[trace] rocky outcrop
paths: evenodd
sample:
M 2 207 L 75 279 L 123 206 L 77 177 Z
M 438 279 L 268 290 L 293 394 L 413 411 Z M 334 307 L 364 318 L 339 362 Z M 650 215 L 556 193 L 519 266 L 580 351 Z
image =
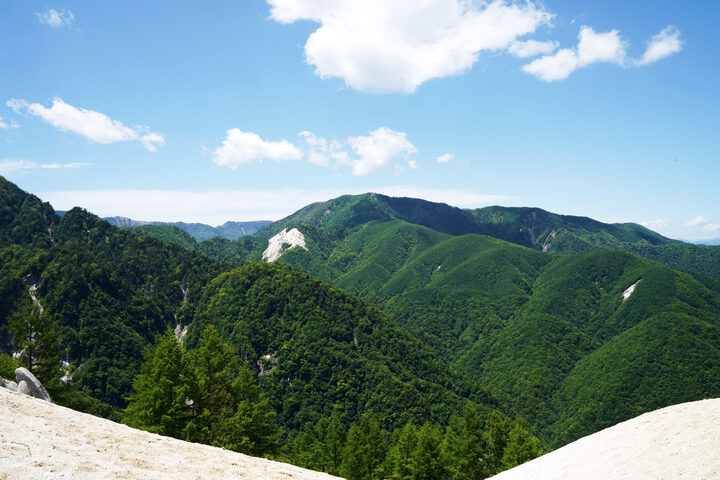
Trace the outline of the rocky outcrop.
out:
M 0 378 L 0 386 L 9 390 L 21 393 L 52 403 L 51 397 L 41 383 L 30 371 L 23 367 L 18 367 L 15 372 L 17 383 Z
M 613 480 L 644 479 L 652 480 L 671 479 L 716 479 L 720 477 L 720 399 L 710 399 L 672 406 L 644 414 L 578 440 L 543 456 L 495 476 L 492 480 L 556 480 L 560 479 Z
M 293 228 L 289 230 L 285 229 L 269 239 L 267 248 L 262 255 L 262 259 L 268 262 L 275 262 L 286 251 L 292 248 L 298 247 L 307 251 L 307 249 L 304 235 L 296 228 Z
M 0 479 L 27 480 L 50 479 L 97 480 L 113 479 L 138 480 L 252 479 L 273 480 L 340 480 L 336 477 L 265 459 L 252 457 L 220 448 L 187 442 L 133 429 L 127 426 L 12 392 L 6 389 L 0 389 Z

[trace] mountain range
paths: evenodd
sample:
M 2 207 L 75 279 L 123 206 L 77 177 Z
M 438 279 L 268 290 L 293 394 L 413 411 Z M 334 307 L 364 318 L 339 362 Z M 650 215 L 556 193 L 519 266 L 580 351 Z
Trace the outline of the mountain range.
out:
M 107 221 L 112 225 L 120 227 L 140 227 L 148 225 L 155 226 L 163 226 L 176 227 L 188 233 L 191 237 L 197 241 L 202 241 L 216 237 L 220 237 L 233 240 L 246 235 L 251 235 L 273 222 L 263 220 L 257 221 L 228 221 L 221 225 L 213 227 L 213 226 L 201 223 L 147 221 L 135 220 L 127 217 L 117 216 L 102 218 Z M 62 211 L 56 211 L 61 216 L 66 212 Z
M 53 396 L 68 406 L 113 418 L 123 409 L 147 347 L 167 329 L 187 330 L 186 348 L 195 348 L 204 326 L 213 325 L 243 363 L 251 367 L 285 431 L 283 441 L 291 445 L 308 426 L 336 414 L 346 426 L 372 414 L 388 432 L 412 422 L 446 425 L 469 404 L 483 415 L 497 409 L 508 418 L 521 417 L 547 447 L 554 448 L 629 418 L 668 405 L 720 395 L 720 247 L 693 245 L 666 238 L 637 224 L 604 224 L 588 218 L 557 215 L 539 209 L 492 207 L 468 211 L 422 200 L 370 194 L 342 197 L 308 206 L 288 217 L 235 240 L 219 237 L 200 242 L 174 225 L 146 225 L 121 229 L 77 207 L 60 216 L 50 206 L 0 177 L 0 344 L 0 377 L 17 353 L 17 317 L 37 316 L 61 333 L 63 367 L 74 382 Z

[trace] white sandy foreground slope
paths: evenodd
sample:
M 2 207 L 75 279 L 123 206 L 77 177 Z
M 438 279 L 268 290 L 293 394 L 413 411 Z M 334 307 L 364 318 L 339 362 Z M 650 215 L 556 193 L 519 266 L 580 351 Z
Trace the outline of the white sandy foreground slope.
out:
M 144 432 L 0 388 L 0 479 L 104 479 L 247 479 L 328 480 L 336 477 L 216 448 L 182 441 Z
M 541 480 L 580 479 L 584 480 L 647 479 L 682 479 L 703 480 L 720 479 L 720 398 L 677 405 L 650 412 L 583 438 L 539 458 L 502 473 L 492 478 L 496 480 Z

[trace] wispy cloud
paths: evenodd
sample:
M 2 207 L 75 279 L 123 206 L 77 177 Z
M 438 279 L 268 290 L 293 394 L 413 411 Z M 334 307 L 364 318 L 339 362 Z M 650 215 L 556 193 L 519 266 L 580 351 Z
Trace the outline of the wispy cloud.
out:
M 641 225 L 651 229 L 664 228 L 670 226 L 672 222 L 668 219 L 659 218 L 657 219 L 648 221 L 640 222 Z
M 527 58 L 539 55 L 545 55 L 553 53 L 559 46 L 559 42 L 553 41 L 539 41 L 530 39 L 530 40 L 513 42 L 508 48 L 508 53 L 520 58 Z
M 307 157 L 310 162 L 318 165 L 337 168 L 342 167 L 350 167 L 353 175 L 366 175 L 388 167 L 399 169 L 406 167 L 413 169 L 418 167 L 412 155 L 418 152 L 417 148 L 409 141 L 405 132 L 399 132 L 386 127 L 380 127 L 366 135 L 352 136 L 343 141 L 325 139 L 307 131 L 301 132 L 300 136 L 305 140 L 308 152 Z
M 705 224 L 709 223 L 709 221 L 702 216 L 698 216 L 682 224 L 683 227 L 696 227 Z
M 575 49 L 561 49 L 553 55 L 546 55 L 524 66 L 523 70 L 544 81 L 550 82 L 566 78 L 578 68 L 601 62 L 609 62 L 621 65 L 625 64 L 626 50 L 626 44 L 622 39 L 618 31 L 614 30 L 603 33 L 597 33 L 590 27 L 584 26 L 580 29 L 578 45 Z
M 19 128 L 19 124 L 18 124 L 13 120 L 5 121 L 1 116 L 0 119 L 0 129 L 10 129 Z
M 309 35 L 304 47 L 306 62 L 314 67 L 317 75 L 323 78 L 341 78 L 349 88 L 366 92 L 398 92 L 411 93 L 429 79 L 446 77 L 464 72 L 475 64 L 481 52 L 500 51 L 507 48 L 520 37 L 535 32 L 537 28 L 550 22 L 553 15 L 542 7 L 530 1 L 522 2 L 503 0 L 480 2 L 461 0 L 362 0 L 340 0 L 328 1 L 306 0 L 267 0 L 271 8 L 271 18 L 285 24 L 306 20 L 319 23 L 320 27 Z
M 85 162 L 75 162 L 62 164 L 56 163 L 40 163 L 24 160 L 2 159 L 4 160 L 0 160 L 0 174 L 5 175 L 20 171 L 29 170 L 65 169 L 84 167 L 92 164 Z
M 447 163 L 453 160 L 454 160 L 455 156 L 451 153 L 446 153 L 435 158 L 437 162 L 442 164 Z
M 366 175 L 388 167 L 397 169 L 410 168 L 417 168 L 417 164 L 412 155 L 418 152 L 416 148 L 408 139 L 406 132 L 398 132 L 386 127 L 381 127 L 365 135 L 351 136 L 343 140 L 330 140 L 308 131 L 303 131 L 298 134 L 303 142 L 302 148 L 284 139 L 277 141 L 264 140 L 257 133 L 242 131 L 236 128 L 228 130 L 222 144 L 214 150 L 212 160 L 218 165 L 234 169 L 244 165 L 265 160 L 278 162 L 305 159 L 311 164 L 331 168 L 350 168 L 353 175 Z
M 165 145 L 164 135 L 152 131 L 147 127 L 138 125 L 130 127 L 99 112 L 75 107 L 66 103 L 61 98 L 54 98 L 51 107 L 46 107 L 38 103 L 31 103 L 22 99 L 10 99 L 6 104 L 17 113 L 23 113 L 38 117 L 46 123 L 51 125 L 62 131 L 78 134 L 95 143 L 106 144 L 129 141 L 138 142 L 151 152 L 156 152 L 158 147 Z
M 50 191 L 38 194 L 43 200 L 48 201 L 57 209 L 67 210 L 75 206 L 81 206 L 100 216 L 124 216 L 140 220 L 201 222 L 217 226 L 229 220 L 278 220 L 313 202 L 324 201 L 342 195 L 372 192 L 395 196 L 421 198 L 465 208 L 472 208 L 499 203 L 515 202 L 518 198 L 500 195 L 485 194 L 469 190 L 420 188 L 409 186 L 395 185 L 353 189 L 327 189 L 321 190 L 299 189 L 245 190 L 191 191 L 156 190 L 124 190 Z
M 60 11 L 51 8 L 44 11 L 36 13 L 39 22 L 50 26 L 51 27 L 56 28 L 69 27 L 74 21 L 75 17 L 71 11 L 63 9 L 59 10 Z
M 662 59 L 681 51 L 683 43 L 680 38 L 680 32 L 675 26 L 669 26 L 651 38 L 642 57 L 637 63 L 640 65 L 648 65 Z
M 543 81 L 551 82 L 565 79 L 576 70 L 597 63 L 613 63 L 622 67 L 648 65 L 678 52 L 683 48 L 680 39 L 680 32 L 675 27 L 669 26 L 651 38 L 643 57 L 639 60 L 628 58 L 627 53 L 627 42 L 622 39 L 618 30 L 612 30 L 608 32 L 598 33 L 588 26 L 581 26 L 578 38 L 578 44 L 576 48 L 564 48 L 551 55 L 545 55 L 522 67 L 525 72 L 533 75 Z

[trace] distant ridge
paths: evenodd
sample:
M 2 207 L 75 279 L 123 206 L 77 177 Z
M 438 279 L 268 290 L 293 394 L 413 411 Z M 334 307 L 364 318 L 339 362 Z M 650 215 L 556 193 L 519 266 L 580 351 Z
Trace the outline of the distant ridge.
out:
M 174 226 L 183 230 L 199 242 L 217 237 L 221 237 L 231 240 L 235 240 L 241 237 L 253 234 L 273 222 L 265 220 L 251 221 L 228 221 L 221 225 L 216 227 L 207 224 L 199 223 L 173 222 L 149 221 L 137 220 L 121 216 L 114 216 L 102 218 L 114 226 L 130 228 L 149 225 L 158 226 Z M 66 212 L 62 211 L 56 211 L 61 216 Z

